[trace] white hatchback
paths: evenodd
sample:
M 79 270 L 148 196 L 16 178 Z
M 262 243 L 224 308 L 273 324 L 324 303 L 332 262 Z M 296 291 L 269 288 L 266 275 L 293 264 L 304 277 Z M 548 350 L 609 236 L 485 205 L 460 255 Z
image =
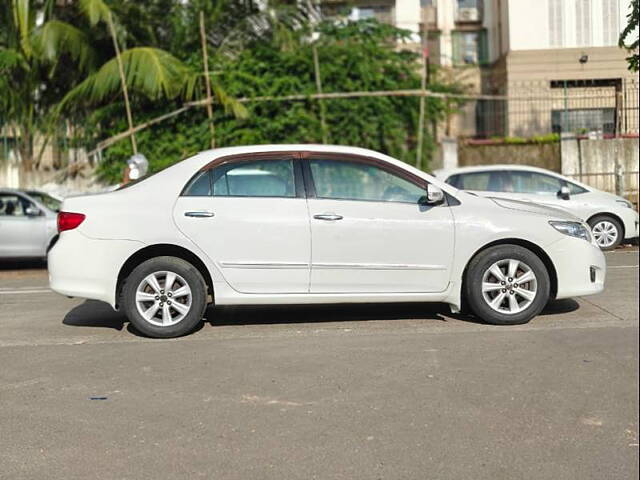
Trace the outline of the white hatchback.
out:
M 604 256 L 592 238 L 587 225 L 566 212 L 520 202 L 487 199 L 466 193 L 386 155 L 360 148 L 314 145 L 276 145 L 226 148 L 203 152 L 116 192 L 65 199 L 59 219 L 60 238 L 49 254 L 50 288 L 64 295 L 102 300 L 124 311 L 136 329 L 152 337 L 171 337 L 189 333 L 201 322 L 207 305 L 292 304 L 400 302 L 448 302 L 454 312 L 464 309 L 493 324 L 522 324 L 538 314 L 550 299 L 593 294 L 603 291 L 606 269 Z
M 434 172 L 437 177 L 459 189 L 471 191 L 481 195 L 500 198 L 509 198 L 537 203 L 566 210 L 589 224 L 596 241 L 603 250 L 613 250 L 624 240 L 628 241 L 638 237 L 638 213 L 630 202 L 621 197 L 602 191 L 551 171 L 535 167 L 515 165 L 492 165 L 488 166 L 465 167 Z

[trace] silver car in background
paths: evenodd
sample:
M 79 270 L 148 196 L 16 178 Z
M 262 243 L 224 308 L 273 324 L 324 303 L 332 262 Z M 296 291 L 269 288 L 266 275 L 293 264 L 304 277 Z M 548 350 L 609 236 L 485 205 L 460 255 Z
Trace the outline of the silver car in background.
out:
M 57 238 L 56 217 L 61 204 L 60 200 L 42 192 L 31 190 L 27 191 L 10 189 L 0 189 L 0 260 L 18 258 L 46 258 L 47 252 Z
M 628 242 L 637 239 L 639 226 L 638 213 L 630 202 L 623 198 L 597 189 L 551 171 L 535 167 L 520 165 L 487 165 L 435 171 L 435 176 L 456 188 L 473 192 L 480 195 L 497 198 L 504 198 L 536 203 L 565 210 L 588 223 L 592 230 L 595 240 L 602 250 L 612 250 L 624 241 Z

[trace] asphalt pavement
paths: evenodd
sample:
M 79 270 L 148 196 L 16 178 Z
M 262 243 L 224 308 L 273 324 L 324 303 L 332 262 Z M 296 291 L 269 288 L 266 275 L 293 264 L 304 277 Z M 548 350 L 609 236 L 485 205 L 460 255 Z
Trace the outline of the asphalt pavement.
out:
M 202 328 L 184 339 L 156 340 L 139 336 L 119 314 L 103 303 L 64 298 L 50 291 L 43 265 L 13 262 L 0 268 L 0 479 L 172 479 L 179 478 L 254 479 L 626 479 L 638 477 L 638 249 L 623 249 L 607 254 L 608 280 L 605 292 L 597 296 L 558 301 L 528 325 L 509 327 L 486 326 L 470 317 L 451 315 L 445 306 L 420 304 L 304 307 L 231 307 L 210 309 Z

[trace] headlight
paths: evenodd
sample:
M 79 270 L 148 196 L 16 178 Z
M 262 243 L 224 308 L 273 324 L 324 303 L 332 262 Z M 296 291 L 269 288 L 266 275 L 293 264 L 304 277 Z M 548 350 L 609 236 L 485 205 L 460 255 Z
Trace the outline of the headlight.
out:
M 579 222 L 563 221 L 550 221 L 549 224 L 558 231 L 566 235 L 574 237 L 581 238 L 591 243 L 591 235 L 589 229 Z
M 617 203 L 624 206 L 628 208 L 633 208 L 633 206 L 630 201 L 624 200 L 616 200 L 616 204 Z

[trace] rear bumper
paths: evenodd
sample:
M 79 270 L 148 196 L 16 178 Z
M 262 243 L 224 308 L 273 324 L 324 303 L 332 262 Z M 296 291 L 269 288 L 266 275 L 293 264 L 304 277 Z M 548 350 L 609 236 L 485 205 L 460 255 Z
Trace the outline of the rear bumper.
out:
M 578 238 L 566 237 L 545 248 L 555 267 L 558 281 L 556 298 L 560 299 L 578 296 L 584 296 L 597 294 L 603 292 L 606 275 L 606 261 L 603 252 L 595 245 Z
M 78 297 L 103 301 L 108 303 L 115 308 L 116 302 L 116 287 L 118 275 L 123 264 L 131 255 L 144 246 L 141 242 L 126 240 L 100 240 L 88 238 L 76 229 L 63 233 L 48 253 L 48 264 L 50 288 L 54 291 L 65 296 Z

